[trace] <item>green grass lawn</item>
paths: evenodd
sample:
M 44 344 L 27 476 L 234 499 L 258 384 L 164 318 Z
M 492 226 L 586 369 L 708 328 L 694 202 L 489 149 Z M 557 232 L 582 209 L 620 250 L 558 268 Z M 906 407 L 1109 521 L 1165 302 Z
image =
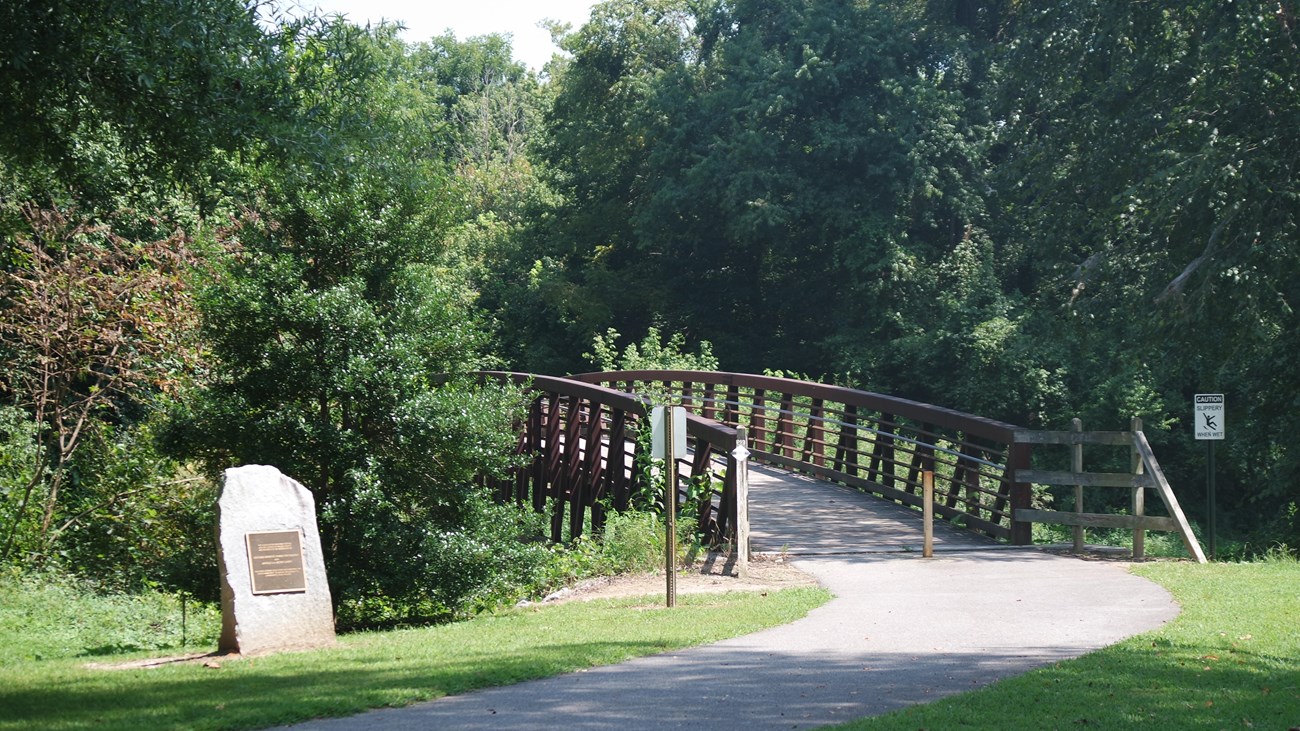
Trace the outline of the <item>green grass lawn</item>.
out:
M 664 609 L 661 599 L 606 600 L 514 609 L 460 623 L 434 627 L 344 636 L 338 649 L 218 661 L 217 669 L 187 663 L 137 670 L 90 670 L 87 661 L 112 662 L 146 654 L 99 656 L 92 646 L 76 655 L 67 641 L 43 642 L 43 660 L 19 649 L 25 644 L 12 634 L 23 623 L 0 617 L 0 679 L 0 729 L 231 729 L 258 728 L 324 716 L 348 715 L 373 707 L 401 705 L 479 688 L 518 682 L 737 636 L 795 620 L 829 599 L 829 593 L 813 587 L 776 592 L 681 596 L 675 609 Z
M 797 619 L 829 597 L 819 589 L 793 589 L 771 594 L 689 595 L 670 611 L 656 599 L 597 601 L 511 610 L 454 625 L 344 636 L 339 649 L 219 662 L 220 668 L 185 665 L 126 671 L 88 670 L 86 661 L 111 662 L 149 654 L 100 656 L 104 648 L 150 641 L 113 634 L 105 618 L 94 628 L 59 633 L 67 619 L 36 603 L 26 608 L 11 594 L 0 607 L 0 729 L 150 728 L 221 729 L 254 728 L 411 702 L 575 670 L 738 635 Z M 1179 618 L 1165 627 L 1075 660 L 1058 663 L 968 694 L 846 725 L 861 730 L 1026 729 L 1167 729 L 1172 730 L 1265 729 L 1284 731 L 1300 725 L 1300 565 L 1291 560 L 1242 564 L 1155 563 L 1138 566 L 1134 571 L 1166 586 L 1184 608 Z M 140 623 L 152 614 L 117 610 Z M 14 620 L 24 610 L 26 624 Z
M 1300 726 L 1300 563 L 1281 560 L 1255 563 L 1225 564 L 1158 563 L 1138 565 L 1134 571 L 1167 587 L 1183 608 L 1180 617 L 1164 627 L 1072 661 L 1065 661 L 967 694 L 844 725 L 856 731 L 982 729 L 1046 731 L 1050 730 L 1117 729 L 1186 731 L 1232 729 L 1284 731 Z

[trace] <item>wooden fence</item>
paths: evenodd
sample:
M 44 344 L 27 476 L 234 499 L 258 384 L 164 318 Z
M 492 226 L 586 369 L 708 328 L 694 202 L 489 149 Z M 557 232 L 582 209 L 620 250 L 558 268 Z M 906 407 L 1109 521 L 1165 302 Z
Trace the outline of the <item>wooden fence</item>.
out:
M 1048 485 L 1074 486 L 1074 511 L 1017 509 L 1015 515 L 1017 521 L 1074 526 L 1074 550 L 1082 550 L 1085 527 L 1099 527 L 1129 529 L 1133 531 L 1132 552 L 1135 559 L 1143 559 L 1145 551 L 1145 530 L 1173 531 L 1179 534 L 1189 554 L 1202 564 L 1206 562 L 1205 556 L 1142 430 L 1141 420 L 1134 418 L 1129 432 L 1084 432 L 1080 420 L 1073 420 L 1073 430 L 1068 432 L 1022 431 L 1015 434 L 1015 443 L 1029 445 L 1066 445 L 1071 449 L 1071 471 L 1018 470 L 1017 479 L 1029 483 Z M 1125 473 L 1098 473 L 1084 471 L 1083 445 L 1104 445 L 1129 449 L 1132 471 Z M 1083 491 L 1087 488 L 1117 488 L 1130 490 L 1130 514 L 1085 513 Z M 1167 518 L 1146 515 L 1145 498 L 1147 489 L 1154 489 L 1168 513 Z

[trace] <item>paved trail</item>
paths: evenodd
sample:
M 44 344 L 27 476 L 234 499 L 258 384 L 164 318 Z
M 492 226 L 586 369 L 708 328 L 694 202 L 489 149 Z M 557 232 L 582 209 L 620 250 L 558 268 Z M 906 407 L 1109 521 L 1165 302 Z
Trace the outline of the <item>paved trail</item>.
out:
M 837 597 L 795 623 L 711 645 L 509 687 L 487 690 L 413 706 L 292 726 L 295 731 L 392 731 L 420 729 L 526 730 L 561 726 L 572 730 L 698 729 L 747 731 L 805 729 L 887 711 L 971 689 L 1056 660 L 1074 657 L 1170 621 L 1179 611 L 1169 595 L 1157 585 L 1127 573 L 1121 566 L 999 546 L 937 523 L 935 559 L 921 559 L 919 514 L 856 492 L 774 470 L 751 467 L 751 523 L 756 551 L 784 551 L 797 567 L 813 575 Z

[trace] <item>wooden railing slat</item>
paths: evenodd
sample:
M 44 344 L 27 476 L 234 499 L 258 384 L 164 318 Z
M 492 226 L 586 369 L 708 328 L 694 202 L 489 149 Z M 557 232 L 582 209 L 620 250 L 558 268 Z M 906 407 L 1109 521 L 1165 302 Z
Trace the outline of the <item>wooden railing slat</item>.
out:
M 1014 442 L 1023 444 L 1084 445 L 1130 446 L 1132 439 L 1130 432 L 1113 432 L 1109 431 L 1089 432 L 1019 430 L 1014 433 Z
M 1170 515 L 1177 521 L 1180 535 L 1188 552 L 1200 563 L 1208 563 L 1198 541 L 1194 535 L 1177 499 L 1165 477 L 1143 432 L 1138 431 L 1133 435 L 1133 444 L 1143 462 L 1145 472 L 1155 480 L 1157 491 Z
M 1079 473 L 1064 471 L 1018 470 L 1014 477 L 1019 481 L 1035 484 L 1072 486 L 1133 488 L 1138 487 L 1156 487 L 1155 481 L 1149 474 L 1138 475 L 1130 473 Z
M 1156 516 L 1140 516 L 1117 514 L 1076 513 L 1064 511 L 1016 509 L 1015 518 L 1020 521 L 1056 524 L 1060 525 L 1128 529 L 1140 528 L 1149 530 L 1178 531 L 1178 522 L 1172 518 Z

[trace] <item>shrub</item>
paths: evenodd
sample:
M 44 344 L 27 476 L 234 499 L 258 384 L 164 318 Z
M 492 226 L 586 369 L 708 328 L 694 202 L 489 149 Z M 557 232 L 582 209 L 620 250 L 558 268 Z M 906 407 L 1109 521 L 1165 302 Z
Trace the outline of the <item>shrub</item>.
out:
M 365 537 L 360 540 L 360 552 L 332 572 L 332 587 L 338 606 L 337 618 L 339 629 L 348 629 L 455 619 L 521 599 L 545 587 L 553 555 L 545 543 L 532 539 L 542 533 L 541 516 L 512 505 L 497 504 L 479 495 L 469 500 L 459 525 L 438 527 L 408 523 L 374 491 L 364 491 L 359 500 L 361 524 L 368 526 Z
M 667 343 L 663 343 L 659 328 L 651 327 L 640 343 L 629 343 L 620 355 L 617 345 L 621 333 L 611 327 L 604 335 L 597 334 L 593 339 L 592 351 L 583 355 L 602 371 L 667 369 L 672 370 L 717 370 L 719 362 L 712 352 L 712 344 L 707 341 L 700 341 L 698 353 L 691 353 L 686 350 L 686 340 L 684 334 L 678 332 L 671 335 Z

